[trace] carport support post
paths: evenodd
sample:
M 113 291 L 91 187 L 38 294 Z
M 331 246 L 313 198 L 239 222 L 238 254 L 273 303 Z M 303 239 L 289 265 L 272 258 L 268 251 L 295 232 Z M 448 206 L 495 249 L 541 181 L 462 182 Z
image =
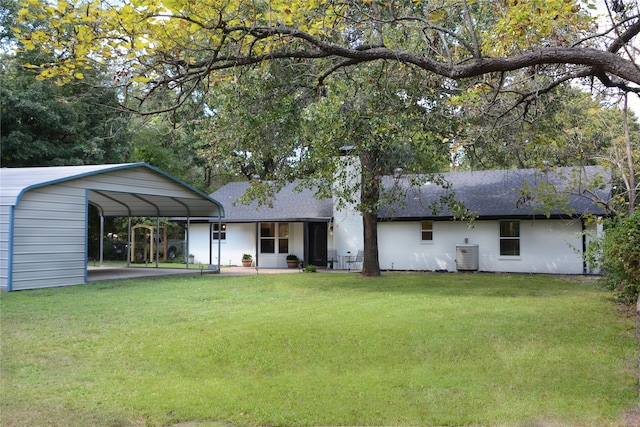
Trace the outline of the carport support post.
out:
M 103 254 L 104 246 L 103 248 L 104 236 L 104 217 L 101 211 L 100 216 L 100 232 L 99 253 L 99 265 L 102 266 L 103 264 Z
M 131 246 L 132 242 L 131 241 L 131 218 L 129 215 L 128 219 L 127 236 L 127 243 L 128 241 L 127 248 L 127 267 L 130 267 L 131 259 L 131 250 L 132 252 Z
M 156 223 L 155 244 L 155 252 L 156 268 L 160 267 L 159 266 L 159 250 L 160 230 L 160 221 L 158 215 L 156 218 Z
M 210 244 L 208 245 L 209 249 L 209 265 L 213 264 L 212 263 L 212 244 Z M 213 238 L 213 226 L 211 221 L 209 221 L 209 235 L 212 240 Z
M 217 267 L 219 274 L 221 271 L 221 266 L 220 262 L 221 256 L 221 247 L 222 229 L 221 224 L 222 226 L 220 213 L 219 212 L 218 219 L 218 258 Z
M 187 226 L 185 232 L 185 246 L 184 251 L 185 265 L 188 270 L 189 267 L 189 256 L 188 258 L 189 252 L 189 246 L 190 238 L 189 240 L 190 228 L 190 216 L 188 216 L 187 219 Z

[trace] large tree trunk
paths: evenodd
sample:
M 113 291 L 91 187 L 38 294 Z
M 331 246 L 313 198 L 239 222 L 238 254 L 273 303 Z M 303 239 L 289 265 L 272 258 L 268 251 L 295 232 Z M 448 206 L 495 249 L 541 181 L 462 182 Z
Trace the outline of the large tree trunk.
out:
M 378 209 L 378 205 L 380 197 L 380 185 L 381 181 L 379 163 L 378 165 L 379 150 L 378 148 L 371 149 L 362 149 L 360 152 L 361 174 L 361 210 L 363 218 L 364 256 L 362 267 L 362 276 L 374 277 L 381 276 L 378 255 L 377 225 Z
M 377 228 L 377 214 L 366 212 L 363 215 L 364 239 L 364 255 L 362 272 L 362 276 L 373 277 L 381 276 L 378 253 Z

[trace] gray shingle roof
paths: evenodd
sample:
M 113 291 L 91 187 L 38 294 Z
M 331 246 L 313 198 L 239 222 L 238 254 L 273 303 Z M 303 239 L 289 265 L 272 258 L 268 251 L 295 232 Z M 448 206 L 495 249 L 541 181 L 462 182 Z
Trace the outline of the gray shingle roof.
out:
M 231 222 L 282 221 L 329 221 L 332 216 L 332 199 L 316 200 L 313 190 L 305 189 L 299 192 L 295 190 L 296 183 L 288 184 L 276 195 L 271 207 L 265 205 L 259 206 L 255 201 L 248 205 L 235 203 L 239 197 L 243 195 L 249 186 L 249 182 L 233 182 L 224 186 L 210 195 L 210 196 L 224 205 L 226 221 Z
M 572 185 L 578 182 L 585 183 L 585 178 L 600 175 L 607 184 L 610 180 L 601 166 L 580 168 L 560 168 L 546 173 L 537 169 L 460 172 L 445 173 L 441 175 L 455 193 L 455 199 L 464 203 L 466 208 L 477 213 L 478 218 L 543 217 L 545 213 L 534 200 L 517 203 L 522 198 L 518 191 L 527 185 L 532 188 L 541 183 L 553 184 L 553 191 L 577 193 L 568 196 L 569 211 L 575 215 L 589 214 L 604 215 L 606 211 L 584 195 L 577 194 L 585 190 Z M 255 201 L 251 205 L 233 204 L 249 187 L 248 182 L 235 182 L 225 185 L 210 196 L 224 205 L 226 222 L 286 221 L 329 220 L 332 216 L 332 199 L 316 200 L 312 190 L 294 191 L 295 184 L 290 184 L 277 194 L 272 207 L 258 206 Z M 397 178 L 388 176 L 383 178 L 384 189 L 400 190 L 400 201 L 380 208 L 379 217 L 386 220 L 395 219 L 401 220 L 437 218 L 451 218 L 453 213 L 444 205 L 434 214 L 430 206 L 448 193 L 439 183 L 428 182 L 416 187 L 408 177 Z M 551 217 L 568 216 L 567 208 L 553 208 L 547 212 Z M 606 201 L 610 192 L 609 185 L 595 191 Z
M 595 166 L 582 168 L 560 168 L 546 172 L 536 169 L 501 170 L 445 173 L 441 175 L 455 193 L 455 200 L 461 201 L 467 209 L 478 214 L 478 218 L 523 217 L 542 216 L 546 213 L 553 217 L 568 216 L 568 212 L 574 215 L 592 214 L 603 215 L 607 212 L 586 194 L 586 182 L 597 177 L 607 184 L 600 189 L 594 190 L 602 200 L 608 200 L 610 192 L 609 181 L 604 168 Z M 384 177 L 384 188 L 399 187 L 404 194 L 402 202 L 390 207 L 381 207 L 379 217 L 386 219 L 399 219 L 441 217 L 453 217 L 452 213 L 446 206 L 442 206 L 435 215 L 430 206 L 448 193 L 439 183 L 428 182 L 420 186 L 412 186 L 407 178 L 396 179 L 392 177 Z M 541 200 L 523 200 L 519 191 L 528 187 L 532 189 L 541 184 L 551 194 L 559 192 L 567 197 L 567 206 L 557 206 L 543 212 Z

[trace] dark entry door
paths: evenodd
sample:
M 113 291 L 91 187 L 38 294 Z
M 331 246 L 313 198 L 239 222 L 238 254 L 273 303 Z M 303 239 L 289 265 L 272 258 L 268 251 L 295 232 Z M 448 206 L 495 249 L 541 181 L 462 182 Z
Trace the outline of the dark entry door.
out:
M 308 223 L 308 258 L 305 263 L 313 265 L 324 269 L 327 265 L 327 223 L 321 222 L 323 223 Z

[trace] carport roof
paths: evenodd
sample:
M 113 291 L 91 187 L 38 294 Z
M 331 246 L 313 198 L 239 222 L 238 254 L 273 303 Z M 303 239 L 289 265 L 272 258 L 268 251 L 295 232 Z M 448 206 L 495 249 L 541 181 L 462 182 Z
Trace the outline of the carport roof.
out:
M 105 216 L 196 216 L 200 217 L 225 216 L 222 205 L 207 195 L 161 170 L 146 163 L 126 163 L 120 164 L 17 168 L 0 168 L 0 204 L 5 205 L 17 206 L 23 194 L 30 190 L 67 181 L 81 179 L 99 174 L 121 171 L 124 178 L 128 171 L 138 168 L 151 172 L 160 184 L 141 191 L 130 191 L 131 185 L 122 184 L 121 188 L 105 190 L 96 188 L 87 188 L 89 202 L 99 208 Z M 178 184 L 181 188 L 180 194 L 167 195 L 162 183 Z

